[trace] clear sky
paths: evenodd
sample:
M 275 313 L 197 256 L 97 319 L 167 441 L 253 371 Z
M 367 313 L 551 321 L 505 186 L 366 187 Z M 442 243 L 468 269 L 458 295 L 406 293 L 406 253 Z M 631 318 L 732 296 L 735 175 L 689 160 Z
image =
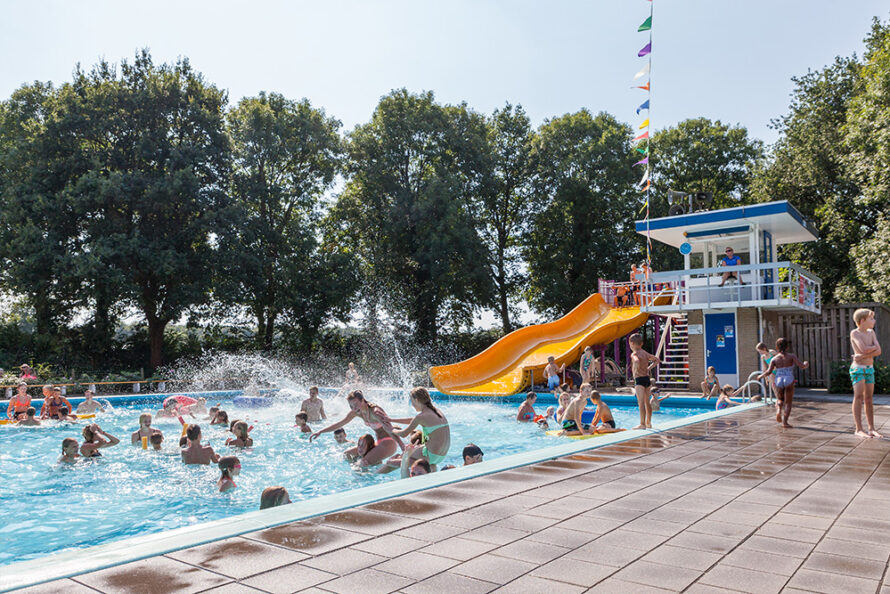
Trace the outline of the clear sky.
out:
M 434 91 L 442 102 L 466 101 L 473 109 L 487 113 L 507 102 L 523 104 L 536 126 L 546 118 L 581 109 L 606 110 L 625 122 L 638 122 L 633 110 L 645 97 L 642 91 L 631 89 L 632 78 L 644 61 L 635 55 L 648 39 L 636 30 L 650 10 L 647 0 L 459 0 L 267 2 L 195 1 L 0 1 L 0 56 L 0 97 L 6 97 L 21 84 L 35 80 L 66 81 L 77 61 L 88 67 L 102 57 L 113 62 L 132 57 L 138 48 L 149 47 L 157 63 L 185 56 L 213 83 L 228 90 L 231 102 L 264 90 L 307 99 L 342 121 L 347 130 L 368 119 L 379 98 L 394 88 Z M 691 117 L 703 116 L 746 126 L 753 135 L 771 143 L 775 138 L 768 121 L 786 112 L 792 77 L 826 65 L 837 55 L 861 54 L 872 16 L 888 19 L 890 9 L 886 0 L 654 0 L 652 126 L 657 129 Z

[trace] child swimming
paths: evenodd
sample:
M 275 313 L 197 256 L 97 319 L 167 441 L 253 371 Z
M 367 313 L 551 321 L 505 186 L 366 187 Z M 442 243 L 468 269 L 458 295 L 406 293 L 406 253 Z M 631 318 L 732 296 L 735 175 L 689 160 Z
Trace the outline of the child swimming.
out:
M 226 411 L 222 410 L 218 410 L 215 417 L 210 424 L 213 425 L 224 425 L 229 426 L 229 421 L 228 416 Z
M 282 486 L 276 486 L 272 487 L 268 487 L 262 492 L 260 502 L 260 510 L 288 504 L 292 503 L 291 502 L 288 491 Z
M 158 432 L 153 434 L 149 437 L 149 441 L 154 451 L 162 451 L 162 445 L 164 438 L 162 432 Z
M 59 463 L 74 463 L 82 456 L 78 453 L 79 445 L 76 439 L 68 437 L 70 438 L 64 438 L 62 442 L 62 455 L 58 460 Z
M 241 467 L 240 460 L 234 456 L 224 456 L 219 459 L 218 463 L 218 467 L 221 471 L 221 475 L 217 482 L 218 487 L 220 492 L 224 492 L 233 489 L 237 486 L 234 481 L 234 477 L 239 475 Z
M 348 439 L 345 429 L 341 428 L 334 431 L 333 434 L 335 441 L 339 444 L 354 444 L 354 442 Z
M 249 429 L 247 423 L 243 421 L 237 421 L 232 428 L 232 433 L 236 436 L 225 441 L 227 446 L 241 447 L 249 447 L 253 446 L 253 441 L 248 433 Z
M 304 412 L 300 412 L 295 415 L 295 427 L 299 427 L 302 433 L 311 433 L 312 431 L 308 424 L 308 414 Z M 343 431 L 344 436 L 346 431 Z M 335 432 L 335 439 L 336 437 L 336 430 Z
M 41 421 L 35 418 L 36 413 L 36 409 L 32 406 L 28 407 L 22 420 L 18 421 L 17 426 L 41 426 Z
M 153 434 L 157 433 L 161 433 L 161 431 L 155 428 L 151 427 L 152 419 L 152 413 L 142 413 L 139 417 L 140 426 L 138 430 L 131 434 L 131 445 L 140 445 L 143 437 L 149 439 L 150 439 Z
M 363 458 L 370 464 L 378 464 L 393 455 L 398 448 L 404 449 L 404 444 L 396 433 L 386 412 L 378 405 L 368 402 L 361 391 L 355 390 L 346 397 L 351 411 L 340 421 L 311 434 L 309 438 L 310 443 L 323 433 L 333 431 L 346 425 L 358 416 L 368 427 L 375 431 L 377 441 L 375 447 Z
M 621 428 L 617 428 L 615 421 L 610 408 L 606 403 L 602 401 L 600 393 L 593 389 L 590 393 L 589 399 L 596 407 L 596 411 L 594 417 L 591 422 L 590 426 L 594 433 L 607 433 L 625 431 Z
M 216 454 L 211 446 L 203 446 L 200 441 L 201 439 L 201 430 L 199 425 L 195 424 L 190 424 L 186 430 L 187 442 L 187 446 L 180 451 L 183 463 L 190 464 L 208 465 L 212 462 L 218 462 L 220 458 L 218 454 Z
M 101 429 L 97 424 L 93 423 L 83 428 L 82 435 L 85 441 L 80 448 L 81 455 L 86 458 L 101 456 L 100 449 L 113 446 L 119 444 L 119 439 Z
M 450 426 L 443 413 L 433 405 L 430 395 L 427 389 L 423 387 L 416 387 L 411 390 L 409 401 L 418 413 L 413 419 L 395 419 L 396 422 L 409 423 L 407 427 L 394 433 L 401 437 L 405 437 L 419 427 L 422 435 L 421 445 L 410 445 L 405 447 L 401 459 L 401 474 L 403 478 L 408 476 L 414 460 L 421 459 L 427 460 L 433 469 L 446 458 L 451 442 Z
M 535 411 L 533 407 L 537 397 L 536 393 L 532 391 L 528 392 L 524 401 L 520 406 L 517 412 L 516 420 L 522 422 L 531 422 L 535 416 Z
M 319 390 L 317 386 L 312 386 L 309 390 L 309 398 L 301 402 L 301 412 L 305 413 L 308 417 L 308 422 L 319 422 L 327 419 L 323 406 L 324 402 L 319 397 Z
M 417 459 L 411 466 L 409 472 L 409 476 L 412 477 L 424 475 L 432 472 L 430 464 L 424 459 Z
M 730 384 L 726 384 L 722 388 L 715 406 L 715 410 L 721 410 L 732 406 L 736 406 L 742 404 L 737 402 L 732 401 L 731 398 L 734 394 L 734 389 Z
M 350 462 L 354 462 L 357 469 L 362 469 L 368 466 L 375 465 L 379 463 L 372 460 L 368 461 L 368 454 L 376 448 L 377 444 L 371 434 L 365 434 L 357 439 L 356 446 L 345 451 L 343 456 Z

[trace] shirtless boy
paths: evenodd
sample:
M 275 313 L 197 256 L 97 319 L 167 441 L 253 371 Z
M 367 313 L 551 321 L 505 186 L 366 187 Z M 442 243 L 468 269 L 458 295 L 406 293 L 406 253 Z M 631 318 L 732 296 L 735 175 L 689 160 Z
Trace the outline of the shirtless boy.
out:
M 855 427 L 855 435 L 862 437 L 868 437 L 879 438 L 884 437 L 875 430 L 873 398 L 875 383 L 874 357 L 881 355 L 881 349 L 874 331 L 875 321 L 875 313 L 868 309 L 857 309 L 853 315 L 853 319 L 857 326 L 856 330 L 851 331 L 850 338 L 854 355 L 852 364 L 849 371 L 853 388 L 853 397 L 852 410 Z M 868 426 L 868 432 L 863 429 L 861 415 L 864 403 L 866 421 Z
M 652 408 L 650 403 L 651 393 L 651 379 L 648 373 L 652 366 L 660 364 L 660 359 L 650 354 L 642 348 L 643 338 L 638 332 L 630 336 L 628 340 L 632 353 L 631 358 L 632 368 L 635 384 L 635 393 L 638 403 L 640 414 L 640 424 L 633 429 L 651 428 L 651 422 Z
M 193 464 L 208 465 L 212 462 L 217 463 L 220 457 L 216 454 L 211 446 L 202 446 L 200 441 L 201 437 L 201 430 L 198 424 L 193 424 L 188 426 L 187 433 L 188 443 L 187 447 L 181 450 L 181 457 L 184 464 Z
M 93 414 L 97 412 L 105 412 L 105 408 L 98 402 L 94 400 L 94 393 L 90 390 L 86 390 L 84 393 L 84 401 L 77 406 L 76 413 L 79 414 Z
M 547 380 L 547 384 L 548 390 L 555 390 L 559 385 L 559 374 L 565 372 L 565 364 L 558 368 L 555 362 L 555 358 L 552 356 L 548 356 L 548 363 L 544 370 L 544 375 Z
M 320 391 L 316 385 L 309 388 L 309 398 L 305 400 L 301 404 L 301 412 L 306 413 L 309 422 L 318 422 L 327 419 L 323 406 L 323 402 L 318 396 Z

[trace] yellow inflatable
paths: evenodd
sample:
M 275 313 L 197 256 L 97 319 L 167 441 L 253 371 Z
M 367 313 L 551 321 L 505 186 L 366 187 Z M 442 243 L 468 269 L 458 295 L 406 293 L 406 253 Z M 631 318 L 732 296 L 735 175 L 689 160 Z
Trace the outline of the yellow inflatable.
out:
M 597 434 L 578 435 L 572 436 L 561 435 L 562 431 L 560 430 L 551 430 L 546 432 L 547 436 L 561 437 L 565 437 L 571 439 L 579 440 L 600 437 L 604 435 L 608 435 L 607 433 Z

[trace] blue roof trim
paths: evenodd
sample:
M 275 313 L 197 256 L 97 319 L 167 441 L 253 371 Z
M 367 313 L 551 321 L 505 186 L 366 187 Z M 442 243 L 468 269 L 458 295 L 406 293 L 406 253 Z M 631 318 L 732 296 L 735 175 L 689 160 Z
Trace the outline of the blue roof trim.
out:
M 750 225 L 741 225 L 743 226 L 729 227 L 703 231 L 698 231 L 685 233 L 686 238 L 692 238 L 712 236 L 749 231 L 750 229 Z
M 649 230 L 674 228 L 706 223 L 738 220 L 751 217 L 785 213 L 789 213 L 804 226 L 813 231 L 804 221 L 802 216 L 786 201 L 772 203 L 751 205 L 715 211 L 708 211 L 649 220 L 648 225 Z M 645 232 L 648 224 L 644 221 L 636 221 L 635 227 L 638 232 Z

